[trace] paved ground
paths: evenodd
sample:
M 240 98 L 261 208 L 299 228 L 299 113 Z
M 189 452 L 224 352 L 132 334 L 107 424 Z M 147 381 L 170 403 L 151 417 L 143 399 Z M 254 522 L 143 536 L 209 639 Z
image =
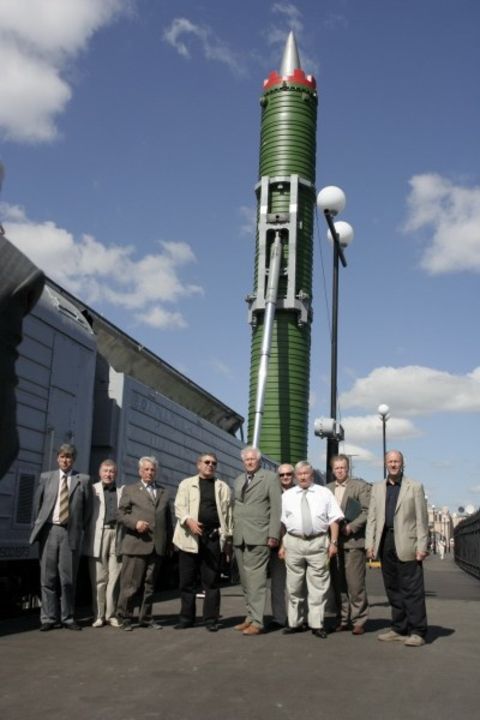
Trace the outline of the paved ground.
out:
M 448 555 L 446 560 L 429 559 L 426 565 L 429 624 L 429 643 L 421 649 L 377 642 L 376 633 L 388 625 L 389 614 L 378 569 L 367 571 L 372 614 L 366 635 L 358 638 L 346 633 L 331 635 L 324 641 L 306 633 L 287 637 L 277 631 L 249 639 L 230 629 L 243 615 L 243 602 L 237 586 L 223 590 L 224 629 L 214 635 L 200 626 L 186 631 L 173 630 L 179 600 L 164 595 L 155 607 L 165 626 L 161 631 L 138 629 L 129 634 L 111 628 L 93 629 L 87 625 L 80 634 L 62 630 L 40 634 L 36 615 L 0 623 L 0 647 L 3 655 L 0 670 L 0 720 L 149 720 L 156 717 L 165 720 L 286 720 L 322 719 L 445 720 L 457 717 L 478 718 L 480 646 L 480 582 L 457 569 Z

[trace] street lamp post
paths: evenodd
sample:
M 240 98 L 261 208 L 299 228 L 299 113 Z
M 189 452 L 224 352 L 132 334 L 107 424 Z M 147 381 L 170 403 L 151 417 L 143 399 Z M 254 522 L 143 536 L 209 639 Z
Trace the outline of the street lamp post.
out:
M 387 471 L 386 468 L 386 426 L 387 422 L 390 417 L 390 409 L 387 404 L 382 404 L 378 406 L 378 411 L 380 419 L 382 422 L 382 428 L 383 450 L 383 477 L 386 478 Z
M 343 428 L 337 422 L 337 388 L 338 328 L 338 308 L 339 260 L 345 268 L 347 264 L 343 250 L 351 243 L 353 237 L 353 229 L 350 224 L 342 221 L 334 223 L 334 218 L 345 208 L 346 200 L 344 192 L 336 186 L 329 186 L 322 189 L 317 195 L 317 205 L 324 215 L 329 229 L 328 236 L 333 245 L 332 315 L 331 338 L 331 372 L 330 395 L 330 419 L 319 419 L 315 420 L 315 433 L 321 437 L 327 437 L 327 455 L 326 470 L 327 480 L 331 477 L 330 462 L 332 457 L 338 453 L 339 442 L 343 440 L 344 434 Z

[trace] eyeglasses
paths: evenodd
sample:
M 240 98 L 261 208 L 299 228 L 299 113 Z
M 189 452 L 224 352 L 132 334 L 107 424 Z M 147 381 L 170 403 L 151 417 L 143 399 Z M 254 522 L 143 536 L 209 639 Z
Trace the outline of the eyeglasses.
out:
M 217 466 L 217 461 L 211 460 L 203 460 L 203 464 L 214 466 L 214 467 Z
M 286 473 L 279 473 L 279 477 L 288 477 L 293 475 L 293 473 L 292 472 L 288 472 Z

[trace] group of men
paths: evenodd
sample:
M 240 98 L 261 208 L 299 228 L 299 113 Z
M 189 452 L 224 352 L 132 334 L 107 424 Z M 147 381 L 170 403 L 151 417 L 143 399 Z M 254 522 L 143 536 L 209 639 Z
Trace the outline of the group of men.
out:
M 80 629 L 74 618 L 75 579 L 81 551 L 88 556 L 93 596 L 94 628 L 106 624 L 132 630 L 135 604 L 139 599 L 139 625 L 155 629 L 162 627 L 152 616 L 155 583 L 172 538 L 179 557 L 180 614 L 176 630 L 192 628 L 196 620 L 196 595 L 199 580 L 204 594 L 203 619 L 207 631 L 216 632 L 220 627 L 220 571 L 222 555 L 228 560 L 235 554 L 246 607 L 246 618 L 234 628 L 247 637 L 264 634 L 268 573 L 271 578 L 272 625 L 281 626 L 286 635 L 310 630 L 318 638 L 327 638 L 325 615 L 329 597 L 333 597 L 336 618 L 335 631 L 350 631 L 358 637 L 364 634 L 368 613 L 366 586 L 366 559 L 380 558 L 387 597 L 392 609 L 392 629 L 377 636 L 380 641 L 399 642 L 412 647 L 424 645 L 427 628 L 422 562 L 427 555 L 428 529 L 426 503 L 422 485 L 403 476 L 404 456 L 396 450 L 386 454 L 387 478 L 374 486 L 350 477 L 348 456 L 336 455 L 330 463 L 334 480 L 326 486 L 315 484 L 313 466 L 307 461 L 280 464 L 277 473 L 262 467 L 261 451 L 251 446 L 241 451 L 244 470 L 235 480 L 233 490 L 217 476 L 217 456 L 211 451 L 198 456 L 196 474 L 180 482 L 174 502 L 176 523 L 174 532 L 167 489 L 156 482 L 158 463 L 154 456 L 139 459 L 139 482 L 121 487 L 116 486 L 117 468 L 113 460 L 105 460 L 99 467 L 99 481 L 92 486 L 88 477 L 74 471 L 75 447 L 65 444 L 57 452 L 58 471 L 42 474 L 36 497 L 35 520 L 30 542 L 39 541 L 42 598 L 41 631 L 53 629 L 59 622 L 68 629 Z

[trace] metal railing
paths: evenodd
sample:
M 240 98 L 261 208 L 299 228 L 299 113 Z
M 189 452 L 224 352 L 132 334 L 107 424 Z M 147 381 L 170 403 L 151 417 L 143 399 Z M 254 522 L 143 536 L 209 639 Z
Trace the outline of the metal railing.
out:
M 458 524 L 454 531 L 454 548 L 455 562 L 462 570 L 480 579 L 480 510 L 475 513 Z

